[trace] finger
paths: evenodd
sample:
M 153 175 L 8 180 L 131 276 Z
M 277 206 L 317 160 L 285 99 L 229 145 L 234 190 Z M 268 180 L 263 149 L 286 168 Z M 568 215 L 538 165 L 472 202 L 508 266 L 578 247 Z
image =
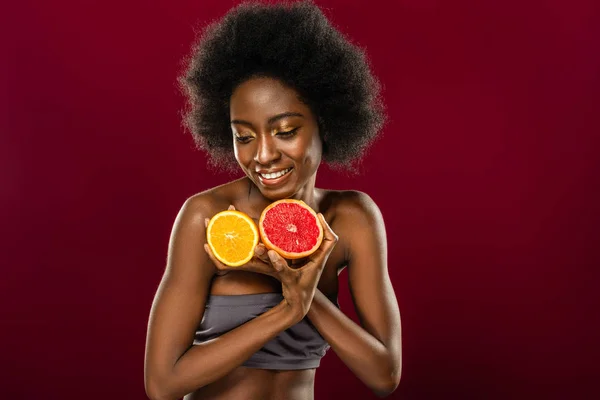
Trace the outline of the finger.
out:
M 210 220 L 209 218 L 205 218 L 205 228 L 208 228 L 208 225 Z
M 319 213 L 318 217 L 323 227 L 324 235 L 323 240 L 320 247 L 313 253 L 309 257 L 308 262 L 300 269 L 305 269 L 305 267 L 311 268 L 316 266 L 324 267 L 325 264 L 330 254 L 337 243 L 339 238 L 333 231 L 325 219 L 323 214 Z
M 337 242 L 339 238 L 331 228 L 325 219 L 325 218 L 322 213 L 318 213 L 318 217 L 321 224 L 323 228 L 324 238 L 324 240 L 330 241 Z
M 327 260 L 336 244 L 336 242 L 332 241 L 326 241 L 324 240 L 319 248 L 313 253 L 308 257 L 308 261 L 306 265 L 312 264 L 316 264 L 320 265 L 325 263 L 326 259 Z
M 309 256 L 310 260 L 314 260 L 330 253 L 335 246 L 339 239 L 337 235 L 333 231 L 321 213 L 319 212 L 318 217 L 323 227 L 323 240 L 320 246 L 314 253 Z
M 255 257 L 245 264 L 237 268 L 246 271 L 253 272 L 262 274 L 274 277 L 278 280 L 278 273 L 273 267 L 270 261 L 269 262 L 265 262 Z
M 268 255 L 268 251 L 264 244 L 260 243 L 255 247 L 255 256 L 264 262 L 270 264 L 270 259 Z
M 209 257 L 219 271 L 224 271 L 228 272 L 232 268 L 228 266 L 219 261 L 214 255 L 208 244 L 204 244 L 204 248 Z
M 228 208 L 228 210 L 236 210 L 234 206 L 232 205 L 231 204 Z
M 267 253 L 271 264 L 275 270 L 279 273 L 285 272 L 289 268 L 285 259 L 279 255 L 276 251 L 270 249 Z
M 319 218 L 324 228 L 324 233 L 323 242 L 321 246 L 320 245 L 320 250 L 328 254 L 330 253 L 337 243 L 339 239 L 338 235 L 333 231 L 327 222 L 322 214 L 319 214 Z
M 303 266 L 298 269 L 300 270 L 304 270 L 312 268 L 320 269 L 318 268 L 324 268 L 325 265 L 331 251 L 331 249 L 328 251 L 322 247 L 310 255 L 308 260 Z

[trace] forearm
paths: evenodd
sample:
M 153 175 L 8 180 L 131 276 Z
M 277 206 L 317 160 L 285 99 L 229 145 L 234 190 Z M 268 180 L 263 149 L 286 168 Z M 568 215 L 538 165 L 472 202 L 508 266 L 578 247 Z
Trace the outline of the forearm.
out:
M 359 325 L 354 322 L 339 309 L 321 292 L 317 289 L 307 316 L 345 365 L 349 367 L 357 377 L 378 394 L 384 395 L 394 390 L 398 382 L 401 367 L 395 356 L 385 345 Z
M 297 318 L 292 315 L 286 303 L 282 302 L 265 313 L 221 336 L 208 342 L 193 346 L 184 353 L 169 372 L 158 381 L 157 400 L 177 399 L 226 375 L 234 369 L 242 364 L 274 337 L 297 322 Z

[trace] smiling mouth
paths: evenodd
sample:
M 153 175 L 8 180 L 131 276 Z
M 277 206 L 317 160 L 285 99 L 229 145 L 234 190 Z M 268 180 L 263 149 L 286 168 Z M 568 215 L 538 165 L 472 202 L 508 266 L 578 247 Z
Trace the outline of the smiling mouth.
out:
M 273 180 L 282 177 L 290 172 L 293 168 L 288 168 L 277 172 L 265 174 L 259 173 L 259 175 L 262 179 L 269 180 Z

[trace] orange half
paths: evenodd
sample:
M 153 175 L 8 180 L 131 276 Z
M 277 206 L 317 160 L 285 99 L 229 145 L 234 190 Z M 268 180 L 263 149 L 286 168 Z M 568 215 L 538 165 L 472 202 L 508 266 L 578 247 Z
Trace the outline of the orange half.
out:
M 224 264 L 234 267 L 242 265 L 250 261 L 254 254 L 254 250 L 258 243 L 259 239 L 258 228 L 252 219 L 246 214 L 242 212 L 234 210 L 227 210 L 219 213 L 212 217 L 208 225 L 206 234 L 207 238 L 207 242 L 216 258 Z

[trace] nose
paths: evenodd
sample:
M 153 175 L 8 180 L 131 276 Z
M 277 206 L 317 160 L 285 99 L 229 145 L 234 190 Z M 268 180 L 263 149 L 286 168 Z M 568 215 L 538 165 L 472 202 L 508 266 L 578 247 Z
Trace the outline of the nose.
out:
M 262 165 L 268 165 L 280 158 L 280 153 L 276 143 L 275 139 L 272 135 L 269 134 L 265 135 L 259 135 L 257 138 L 257 146 L 254 161 Z

